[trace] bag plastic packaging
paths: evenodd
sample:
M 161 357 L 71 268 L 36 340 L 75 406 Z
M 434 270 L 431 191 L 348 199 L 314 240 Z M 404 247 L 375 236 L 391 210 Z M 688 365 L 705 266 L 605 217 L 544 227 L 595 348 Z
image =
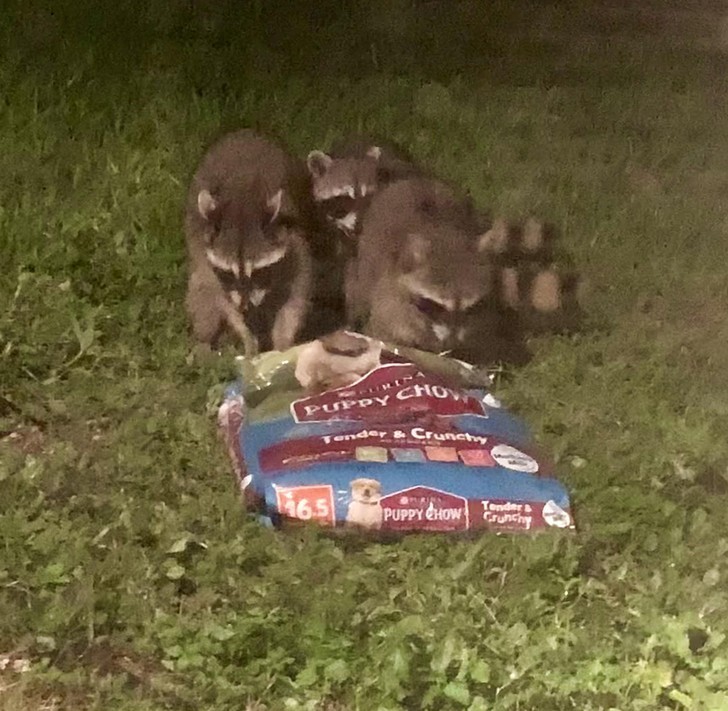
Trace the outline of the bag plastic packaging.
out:
M 314 341 L 281 353 L 271 352 L 253 359 L 239 358 L 240 378 L 228 387 L 217 418 L 246 504 L 267 525 L 278 526 L 311 521 L 334 530 L 383 533 L 491 531 L 518 532 L 575 528 L 568 492 L 555 477 L 551 463 L 536 447 L 526 423 L 503 407 L 491 393 L 488 374 L 447 357 L 391 346 L 344 331 L 331 340 Z

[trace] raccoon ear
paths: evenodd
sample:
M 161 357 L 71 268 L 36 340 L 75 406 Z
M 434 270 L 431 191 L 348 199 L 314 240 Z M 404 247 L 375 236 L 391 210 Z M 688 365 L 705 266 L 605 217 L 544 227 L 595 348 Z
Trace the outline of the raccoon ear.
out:
M 366 155 L 378 161 L 381 158 L 382 150 L 379 146 L 372 146 L 367 150 Z
M 205 220 L 209 220 L 218 208 L 218 202 L 207 189 L 203 189 L 198 193 L 197 204 L 199 213 Z
M 509 234 L 508 224 L 503 219 L 497 219 L 489 230 L 478 237 L 478 252 L 490 252 L 500 254 L 508 248 Z
M 283 195 L 283 189 L 281 188 L 272 196 L 267 200 L 267 207 L 271 210 L 271 214 L 270 221 L 273 222 L 279 214 L 281 207 Z
M 312 150 L 307 157 L 307 164 L 310 174 L 314 177 L 322 177 L 329 169 L 332 162 L 332 158 L 321 150 Z

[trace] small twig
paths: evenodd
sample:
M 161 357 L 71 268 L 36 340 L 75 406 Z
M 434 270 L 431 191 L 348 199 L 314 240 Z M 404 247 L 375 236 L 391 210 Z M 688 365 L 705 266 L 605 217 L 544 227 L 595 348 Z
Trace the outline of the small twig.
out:
M 0 406 L 3 406 L 5 409 L 14 413 L 23 419 L 31 423 L 40 429 L 44 429 L 47 425 L 47 422 L 27 413 L 19 406 L 4 395 L 0 394 Z M 9 432 L 7 433 L 0 433 L 1 434 L 10 434 Z
M 372 63 L 376 71 L 380 71 L 380 67 L 378 59 L 378 55 L 375 43 L 372 43 L 370 47 Z

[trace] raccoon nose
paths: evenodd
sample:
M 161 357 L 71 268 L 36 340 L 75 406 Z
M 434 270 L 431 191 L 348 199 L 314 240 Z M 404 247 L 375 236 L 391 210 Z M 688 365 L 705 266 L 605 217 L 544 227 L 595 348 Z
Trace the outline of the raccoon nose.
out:
M 453 331 L 443 345 L 445 350 L 451 350 L 455 348 L 459 345 L 459 339 L 457 336 L 457 332 Z
M 457 321 L 453 321 L 450 325 L 446 336 L 443 341 L 443 350 L 451 350 L 457 348 L 464 341 L 465 330 Z

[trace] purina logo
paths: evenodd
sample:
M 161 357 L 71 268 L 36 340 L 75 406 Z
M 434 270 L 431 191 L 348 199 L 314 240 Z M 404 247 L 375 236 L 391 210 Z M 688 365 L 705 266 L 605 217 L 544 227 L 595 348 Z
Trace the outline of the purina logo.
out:
M 566 528 L 572 526 L 571 518 L 567 512 L 559 506 L 552 500 L 548 500 L 544 506 L 542 512 L 543 519 L 548 525 L 560 528 Z
M 464 530 L 468 528 L 468 507 L 466 498 L 428 487 L 418 486 L 393 493 L 381 499 L 383 529 L 400 530 L 415 529 L 419 530 L 442 531 Z
M 445 386 L 435 378 L 424 375 L 414 364 L 386 364 L 375 369 L 352 385 L 295 401 L 291 405 L 291 414 L 296 422 L 318 422 L 332 420 L 372 420 L 381 418 L 384 412 L 390 417 L 400 412 L 413 413 L 419 411 L 436 415 L 449 416 L 468 414 L 485 415 L 483 404 L 473 397 L 462 392 Z

